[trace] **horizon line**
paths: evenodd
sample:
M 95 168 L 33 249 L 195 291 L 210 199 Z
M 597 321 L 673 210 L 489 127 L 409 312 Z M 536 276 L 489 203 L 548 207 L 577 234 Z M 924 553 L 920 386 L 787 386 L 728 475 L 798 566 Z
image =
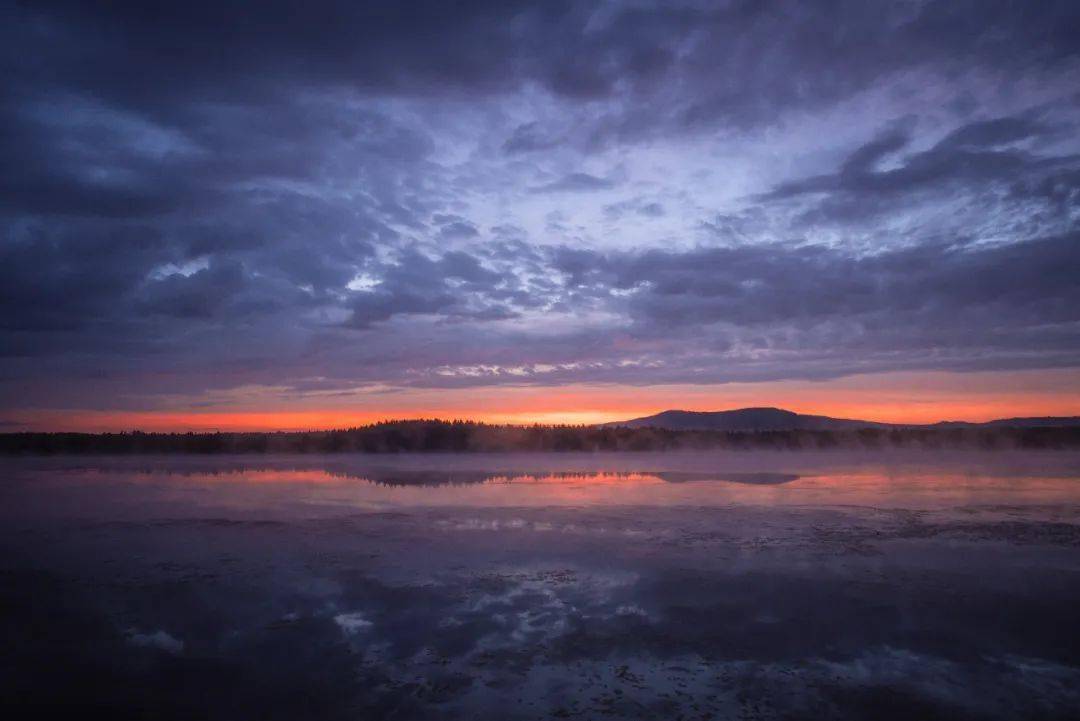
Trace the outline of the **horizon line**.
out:
M 429 422 L 451 424 L 458 423 L 497 427 L 551 427 L 583 428 L 620 425 L 667 413 L 714 414 L 754 410 L 775 410 L 806 417 L 828 418 L 833 420 L 859 422 L 903 428 L 926 427 L 953 424 L 981 425 L 1010 420 L 1049 419 L 1069 419 L 1080 418 L 1080 413 L 1065 415 L 1022 415 L 991 418 L 983 421 L 949 418 L 933 421 L 911 422 L 889 421 L 793 411 L 779 406 L 743 406 L 734 408 L 706 411 L 669 408 L 634 417 L 611 421 L 589 422 L 557 421 L 495 421 L 464 417 L 443 417 L 436 415 L 391 416 L 358 424 L 297 427 L 284 426 L 273 428 L 222 428 L 218 427 L 157 429 L 147 430 L 137 427 L 128 427 L 112 430 L 38 429 L 5 430 L 0 424 L 0 435 L 33 434 L 65 434 L 98 435 L 140 434 L 150 435 L 251 434 L 320 433 L 355 430 L 390 424 Z M 679 429 L 684 430 L 724 430 L 720 429 Z M 238 412 L 234 415 L 253 415 Z

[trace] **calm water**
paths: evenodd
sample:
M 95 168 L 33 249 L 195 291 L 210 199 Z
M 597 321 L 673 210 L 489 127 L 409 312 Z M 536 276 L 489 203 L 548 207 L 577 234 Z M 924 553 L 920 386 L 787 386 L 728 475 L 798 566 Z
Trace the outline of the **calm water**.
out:
M 95 708 L 117 718 L 324 719 L 773 718 L 1076 718 L 1080 708 L 1080 456 L 1070 453 L 855 454 L 691 454 L 108 458 L 10 459 L 1 462 L 2 702 L 21 713 Z

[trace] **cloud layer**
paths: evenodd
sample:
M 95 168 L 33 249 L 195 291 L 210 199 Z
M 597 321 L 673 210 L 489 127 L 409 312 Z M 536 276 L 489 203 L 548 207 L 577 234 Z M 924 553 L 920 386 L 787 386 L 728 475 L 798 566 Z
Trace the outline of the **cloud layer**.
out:
M 152 408 L 180 395 L 195 401 L 209 391 L 261 386 L 285 394 L 370 392 L 405 387 L 602 382 L 656 384 L 827 378 L 878 371 L 1072 368 L 1080 366 L 1080 145 L 1077 141 L 1080 12 L 1075 3 L 922 2 L 879 5 L 842 1 L 809 8 L 737 2 L 278 3 L 188 3 L 150 12 L 138 4 L 33 3 L 3 10 L 0 155 L 8 171 L 0 182 L 0 404 L 8 409 L 40 407 Z

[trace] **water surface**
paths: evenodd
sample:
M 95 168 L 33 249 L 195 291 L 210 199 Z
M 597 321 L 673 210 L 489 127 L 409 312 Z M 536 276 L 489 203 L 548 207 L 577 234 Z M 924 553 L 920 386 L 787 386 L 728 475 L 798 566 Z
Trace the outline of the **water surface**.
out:
M 784 453 L 625 454 L 101 458 L 29 458 L 4 460 L 0 497 L 5 702 L 22 711 L 105 709 L 115 717 L 234 718 L 1070 718 L 1080 709 L 1080 639 L 1074 614 L 1080 600 L 1080 457 L 1069 453 L 848 454 Z

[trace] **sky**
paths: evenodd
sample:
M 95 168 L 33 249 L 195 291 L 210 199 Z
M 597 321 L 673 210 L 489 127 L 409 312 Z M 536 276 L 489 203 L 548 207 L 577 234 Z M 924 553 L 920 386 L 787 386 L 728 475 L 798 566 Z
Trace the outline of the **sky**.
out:
M 705 410 L 769 404 L 806 412 L 900 422 L 1080 414 L 1080 8 L 1077 2 L 681 2 L 491 1 L 94 3 L 39 0 L 0 6 L 0 430 L 251 429 L 335 427 L 398 417 L 470 418 L 503 422 L 599 422 L 678 408 Z

